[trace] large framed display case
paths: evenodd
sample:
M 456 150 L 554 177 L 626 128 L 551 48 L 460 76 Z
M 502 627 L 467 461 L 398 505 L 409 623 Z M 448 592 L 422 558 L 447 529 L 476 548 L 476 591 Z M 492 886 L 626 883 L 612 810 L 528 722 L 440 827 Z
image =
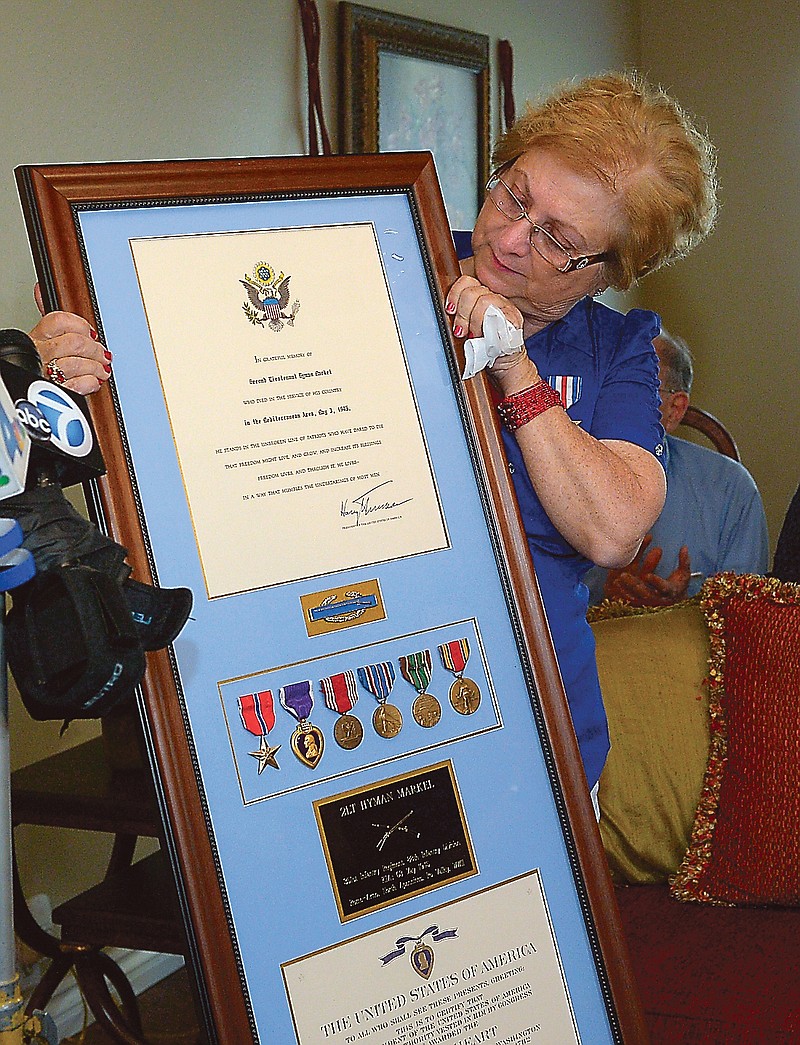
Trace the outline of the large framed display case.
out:
M 90 403 L 109 472 L 98 484 L 97 511 L 104 528 L 129 549 L 136 577 L 194 591 L 194 615 L 170 650 L 151 655 L 140 704 L 210 1039 L 225 1043 L 440 1043 L 609 1042 L 643 1040 L 642 1023 L 603 855 L 547 626 L 483 378 L 462 383 L 460 347 L 453 344 L 441 301 L 458 270 L 431 156 L 413 153 L 355 157 L 246 159 L 24 167 L 16 172 L 39 279 L 49 305 L 89 317 L 114 355 L 113 379 Z

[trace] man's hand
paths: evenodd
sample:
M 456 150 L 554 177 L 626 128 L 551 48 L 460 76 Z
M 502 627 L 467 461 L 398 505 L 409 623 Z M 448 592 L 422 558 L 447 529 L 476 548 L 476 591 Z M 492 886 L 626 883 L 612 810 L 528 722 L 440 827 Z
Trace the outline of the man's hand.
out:
M 87 321 L 73 314 L 59 311 L 45 314 L 38 282 L 33 293 L 42 318 L 30 333 L 42 360 L 44 373 L 50 379 L 80 394 L 86 395 L 97 391 L 111 374 L 111 355 L 97 339 L 97 334 Z
M 686 598 L 691 574 L 690 558 L 687 545 L 680 548 L 677 568 L 665 579 L 654 572 L 663 555 L 661 547 L 649 547 L 652 543 L 652 533 L 645 538 L 637 555 L 631 564 L 621 569 L 610 570 L 604 588 L 604 597 L 641 606 L 662 606 L 674 604 Z

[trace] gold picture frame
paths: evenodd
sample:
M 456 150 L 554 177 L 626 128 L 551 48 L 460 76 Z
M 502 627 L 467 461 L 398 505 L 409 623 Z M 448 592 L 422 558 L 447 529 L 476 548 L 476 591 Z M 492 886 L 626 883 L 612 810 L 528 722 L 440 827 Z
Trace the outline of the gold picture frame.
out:
M 483 192 L 489 173 L 489 39 L 485 35 L 405 16 L 401 16 L 343 1 L 339 6 L 340 148 L 348 154 L 428 149 L 433 154 L 452 228 L 471 229 L 483 198 Z

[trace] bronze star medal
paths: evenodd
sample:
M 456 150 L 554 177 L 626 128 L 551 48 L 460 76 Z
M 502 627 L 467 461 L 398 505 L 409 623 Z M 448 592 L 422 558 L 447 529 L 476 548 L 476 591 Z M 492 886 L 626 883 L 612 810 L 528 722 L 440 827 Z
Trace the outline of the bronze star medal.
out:
M 275 757 L 277 753 L 280 749 L 281 745 L 271 747 L 268 743 L 266 736 L 262 736 L 259 750 L 247 753 L 258 760 L 258 774 L 260 775 L 267 766 L 277 769 L 280 769 Z
M 247 753 L 258 760 L 258 773 L 261 774 L 267 765 L 279 770 L 275 756 L 281 745 L 270 747 L 266 737 L 275 725 L 275 718 L 273 696 L 270 689 L 241 696 L 236 699 L 243 727 L 251 734 L 259 738 L 260 742 L 259 750 Z

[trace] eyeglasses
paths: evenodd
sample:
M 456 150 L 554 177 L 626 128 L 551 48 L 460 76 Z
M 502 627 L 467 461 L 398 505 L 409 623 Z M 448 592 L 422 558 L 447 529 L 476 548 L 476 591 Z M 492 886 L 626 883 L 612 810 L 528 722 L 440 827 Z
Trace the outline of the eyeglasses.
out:
M 530 243 L 533 249 L 547 262 L 562 273 L 569 273 L 598 263 L 610 257 L 610 252 L 605 252 L 575 257 L 546 230 L 534 222 L 525 209 L 523 204 L 500 176 L 496 173 L 487 181 L 486 189 L 489 198 L 500 213 L 511 222 L 525 219 L 530 225 Z

